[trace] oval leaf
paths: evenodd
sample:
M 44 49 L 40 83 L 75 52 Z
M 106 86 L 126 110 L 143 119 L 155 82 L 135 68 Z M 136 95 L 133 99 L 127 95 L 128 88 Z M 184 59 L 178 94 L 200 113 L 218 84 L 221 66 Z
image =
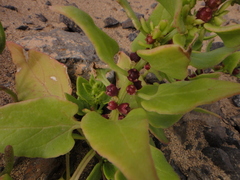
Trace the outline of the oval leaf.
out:
M 15 79 L 16 81 L 16 89 L 18 96 L 19 101 L 49 96 L 57 96 L 65 100 L 65 93 L 71 94 L 72 90 L 70 84 L 71 84 L 68 75 L 66 66 L 53 59 L 47 55 L 39 52 L 35 50 L 28 50 L 28 56 L 25 56 L 23 48 L 19 45 L 12 42 L 8 42 L 7 44 L 12 56 L 13 62 L 17 67 L 17 71 Z
M 239 23 L 238 25 L 225 26 L 219 27 L 220 26 L 215 26 L 209 23 L 205 23 L 204 26 L 207 30 L 214 32 L 222 39 L 226 47 L 233 47 L 240 46 L 240 27 Z
M 185 113 L 193 109 L 197 106 L 205 104 L 212 103 L 223 98 L 231 96 L 240 93 L 240 84 L 231 82 L 211 79 L 206 79 L 202 78 L 197 80 L 191 81 L 182 81 L 176 82 L 169 84 L 160 84 L 156 94 L 146 96 L 144 93 L 144 88 L 138 91 L 138 96 L 144 99 L 141 104 L 147 111 L 151 111 L 156 112 L 160 114 L 178 114 Z
M 83 118 L 81 123 L 83 132 L 90 144 L 92 148 L 98 152 L 102 156 L 106 158 L 111 162 L 129 179 L 146 180 L 146 179 L 157 180 L 157 175 L 154 167 L 153 162 L 150 151 L 149 143 L 148 124 L 146 120 L 146 115 L 144 110 L 140 109 L 135 109 L 130 112 L 123 120 L 119 121 L 115 121 L 103 118 L 102 116 L 95 112 L 90 112 Z
M 165 46 L 160 46 L 153 49 L 147 50 L 141 50 L 137 51 L 138 55 L 148 62 L 150 63 L 151 67 L 164 73 L 173 78 L 180 79 L 184 79 L 187 75 L 187 68 L 189 64 L 190 61 L 188 55 L 180 46 L 176 45 L 163 45 Z
M 74 145 L 74 141 L 72 137 L 72 133 L 73 129 L 80 128 L 80 124 L 72 118 L 74 114 L 76 114 L 78 107 L 74 104 L 70 102 L 61 100 L 54 97 L 45 97 L 45 98 L 29 100 L 12 104 L 9 104 L 0 108 L 0 152 L 3 152 L 6 145 L 10 145 L 14 148 L 14 153 L 16 156 L 37 157 L 47 158 L 56 157 L 64 154 L 70 151 Z
M 88 14 L 81 10 L 75 7 L 71 6 L 52 6 L 51 9 L 66 16 L 75 22 L 82 29 L 94 46 L 96 50 L 96 52 L 101 60 L 106 63 L 114 70 L 120 73 L 125 74 L 127 73 L 115 64 L 114 59 L 115 54 L 119 51 L 119 47 L 116 41 L 114 40 L 110 37 L 104 32 L 97 27 L 92 19 Z

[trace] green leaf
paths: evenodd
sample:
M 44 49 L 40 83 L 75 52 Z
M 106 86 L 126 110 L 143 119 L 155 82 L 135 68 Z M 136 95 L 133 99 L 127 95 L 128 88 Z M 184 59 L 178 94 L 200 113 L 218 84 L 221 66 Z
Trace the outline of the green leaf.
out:
M 176 173 L 171 166 L 167 161 L 162 152 L 156 148 L 152 146 L 151 145 L 151 150 L 152 156 L 154 160 L 154 163 L 157 170 L 157 172 L 159 179 L 168 180 L 180 180 L 179 176 Z
M 120 73 L 128 75 L 127 74 L 127 73 L 116 65 L 114 61 L 114 57 L 117 52 L 119 51 L 119 47 L 116 41 L 114 40 L 110 37 L 104 32 L 97 27 L 92 19 L 88 14 L 81 10 L 75 7 L 71 6 L 52 6 L 51 9 L 56 12 L 60 13 L 66 16 L 75 22 L 82 29 L 94 46 L 97 54 L 102 61 L 108 64 L 111 69 Z
M 15 79 L 16 81 L 16 89 L 18 96 L 19 101 L 49 96 L 56 96 L 60 98 L 65 99 L 65 93 L 71 94 L 72 90 L 71 88 L 66 66 L 58 62 L 47 55 L 39 52 L 35 50 L 28 50 L 28 57 L 25 56 L 24 51 L 22 47 L 12 42 L 8 42 L 7 44 L 12 56 L 13 62 L 17 67 L 17 71 Z
M 214 32 L 223 40 L 225 46 L 230 48 L 233 47 L 240 46 L 240 27 L 239 23 L 238 25 L 225 26 L 219 27 L 220 26 L 215 26 L 209 23 L 205 23 L 204 26 L 207 30 Z
M 89 175 L 86 180 L 101 180 L 102 178 L 102 172 L 101 171 L 102 163 L 100 162 L 96 164 L 93 169 Z
M 115 178 L 114 176 L 115 179 L 113 180 L 127 180 L 125 176 L 121 173 L 122 172 L 118 170 L 115 174 Z
M 169 141 L 166 136 L 163 129 L 161 128 L 157 128 L 150 125 L 149 128 L 149 129 L 154 136 L 161 142 L 166 144 L 170 142 Z
M 182 114 L 187 112 L 191 110 L 200 105 L 212 103 L 219 100 L 223 98 L 229 97 L 240 93 L 240 84 L 231 82 L 211 79 L 205 79 L 201 78 L 203 79 L 199 79 L 192 81 L 180 81 L 169 84 L 160 84 L 156 94 L 146 96 L 145 94 L 147 89 L 143 88 L 138 92 L 138 96 L 143 99 L 141 102 L 142 107 L 148 111 L 152 111 L 161 114 Z
M 103 172 L 105 176 L 107 179 L 107 180 L 111 180 L 114 179 L 114 176 L 117 170 L 117 169 L 113 164 L 108 161 L 106 162 L 104 162 L 103 165 Z
M 148 120 L 151 125 L 157 128 L 168 128 L 174 124 L 178 121 L 180 120 L 183 115 L 184 114 L 159 114 L 155 112 L 147 112 Z
M 150 63 L 151 67 L 164 73 L 173 78 L 180 79 L 184 79 L 187 75 L 187 68 L 190 61 L 187 52 L 184 52 L 184 51 L 180 46 L 176 45 L 163 45 L 165 46 L 160 46 L 153 49 L 147 50 L 141 50 L 137 51 L 137 54 L 145 60 Z
M 6 145 L 10 145 L 14 148 L 14 153 L 16 156 L 37 157 L 47 158 L 56 157 L 64 154 L 70 151 L 74 145 L 74 141 L 72 137 L 72 133 L 73 129 L 80 128 L 80 123 L 76 121 L 72 118 L 77 111 L 77 106 L 70 102 L 59 99 L 55 97 L 46 97 L 39 99 L 33 99 L 12 104 L 9 104 L 0 108 L 0 152 L 3 152 Z
M 144 110 L 140 109 L 133 109 L 122 121 L 115 121 L 103 118 L 102 116 L 95 112 L 91 112 L 84 116 L 81 122 L 83 132 L 85 136 L 89 142 L 92 148 L 98 152 L 102 156 L 106 158 L 116 166 L 125 175 L 127 179 L 130 179 L 147 180 L 145 179 L 158 180 L 155 170 L 151 156 L 149 144 L 148 125 L 146 119 L 146 115 Z
M 224 59 L 223 63 L 224 67 L 223 66 L 223 71 L 227 71 L 228 73 L 232 74 L 233 70 L 237 67 L 240 61 L 240 51 L 238 51 L 230 55 L 225 59 Z
M 238 49 L 239 48 L 233 47 L 235 48 L 222 47 L 209 52 L 201 52 L 193 51 L 191 55 L 191 60 L 190 64 L 198 69 L 203 69 L 210 68 L 218 64 L 223 61 L 226 57 L 230 55 Z
M 0 21 L 0 54 L 1 54 L 5 47 L 6 41 L 6 39 L 3 27 Z

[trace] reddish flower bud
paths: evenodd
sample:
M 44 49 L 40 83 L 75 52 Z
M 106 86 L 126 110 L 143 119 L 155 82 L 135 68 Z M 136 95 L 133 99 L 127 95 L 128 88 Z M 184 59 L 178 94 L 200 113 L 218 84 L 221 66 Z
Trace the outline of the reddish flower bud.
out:
M 136 94 L 137 89 L 136 88 L 134 85 L 131 85 L 127 86 L 127 90 L 126 88 L 127 93 L 131 95 Z
M 213 10 L 217 10 L 217 9 L 222 2 L 221 0 L 206 0 L 205 2 L 206 6 L 212 9 Z
M 114 110 L 118 108 L 118 104 L 114 101 L 110 101 L 108 104 L 107 108 L 110 110 Z
M 137 90 L 141 89 L 142 88 L 141 81 L 138 80 L 134 82 L 133 83 Z
M 208 22 L 212 17 L 212 9 L 211 9 L 208 7 L 203 7 L 199 9 L 196 15 L 196 18 L 199 19 L 203 20 L 204 22 Z
M 136 69 L 131 69 L 128 71 L 128 75 L 129 74 L 127 78 L 128 78 L 128 80 L 132 82 L 137 81 L 138 77 L 139 79 L 140 74 L 138 70 Z
M 136 52 L 132 52 L 130 55 L 130 59 L 135 62 L 139 62 L 141 58 L 141 56 L 140 58 Z
M 118 108 L 118 109 L 120 113 L 125 115 L 129 113 L 130 112 L 130 108 L 128 103 L 123 103 L 119 105 Z
M 147 35 L 146 39 L 145 39 L 148 45 L 149 44 L 153 44 L 155 41 L 156 40 L 152 38 L 152 35 Z
M 112 96 L 117 96 L 119 91 L 119 90 L 114 84 L 110 84 L 110 85 L 106 87 L 106 94 L 109 96 L 114 97 Z
M 147 70 L 149 70 L 151 67 L 149 63 L 148 63 L 143 67 Z

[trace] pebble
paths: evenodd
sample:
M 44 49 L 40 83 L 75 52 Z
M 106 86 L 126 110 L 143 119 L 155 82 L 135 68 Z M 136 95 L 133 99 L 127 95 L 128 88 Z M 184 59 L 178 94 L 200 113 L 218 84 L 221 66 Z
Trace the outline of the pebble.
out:
M 119 21 L 112 17 L 106 17 L 108 18 L 104 19 L 104 23 L 105 25 L 104 26 L 105 28 L 110 27 L 116 27 L 119 23 Z
M 9 5 L 4 5 L 6 6 L 1 6 L 3 7 L 14 11 L 18 12 L 18 10 L 15 6 Z
M 18 27 L 15 29 L 22 30 L 27 30 L 29 27 L 25 25 L 22 25 Z
M 240 107 L 240 95 L 236 95 L 232 97 L 232 101 L 233 103 L 236 107 Z
M 42 14 L 36 14 L 36 16 L 39 20 L 43 22 L 47 22 L 49 20 Z

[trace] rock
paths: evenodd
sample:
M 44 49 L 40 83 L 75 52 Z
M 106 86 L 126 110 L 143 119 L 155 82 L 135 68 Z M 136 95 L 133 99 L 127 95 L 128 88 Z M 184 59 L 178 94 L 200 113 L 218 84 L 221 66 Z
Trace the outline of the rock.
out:
M 134 25 L 133 24 L 131 19 L 129 18 L 123 22 L 122 23 L 122 28 L 125 29 L 135 29 Z M 144 17 L 144 15 L 142 14 L 136 13 L 136 16 L 140 19 L 142 17 Z
M 206 128 L 205 127 L 204 134 L 205 138 L 210 146 L 213 147 L 221 147 L 221 146 L 227 138 L 226 129 L 226 128 L 219 126 L 218 127 Z
M 232 165 L 228 155 L 225 151 L 219 148 L 211 147 L 207 147 L 202 150 L 202 153 L 211 159 L 214 164 L 223 170 L 228 174 L 230 174 L 234 172 L 234 168 L 233 165 Z
M 104 27 L 106 28 L 107 27 L 115 27 L 119 24 L 119 20 L 118 22 L 115 18 L 111 17 L 106 17 L 108 18 L 104 19 L 104 25 L 105 23 Z
M 159 4 L 157 3 L 153 3 L 151 6 L 152 10 L 153 9 Z
M 18 10 L 15 6 L 9 5 L 4 5 L 6 6 L 1 6 L 3 7 L 14 11 L 18 12 Z
M 236 95 L 232 97 L 233 104 L 237 107 L 240 107 L 240 95 Z
M 74 79 L 80 75 L 88 79 L 90 72 L 94 69 L 91 67 L 95 66 L 96 68 L 101 67 L 107 67 L 102 61 L 100 61 L 96 54 L 93 46 L 86 36 L 78 33 L 67 32 L 59 29 L 55 29 L 49 32 L 44 32 L 36 34 L 33 36 L 28 36 L 21 39 L 16 43 L 21 45 L 27 49 L 37 48 L 39 51 L 47 54 L 61 62 L 66 64 L 68 66 L 68 70 L 71 78 Z
M 53 4 L 49 1 L 48 1 L 44 4 L 50 6 Z
M 36 26 L 38 27 L 33 28 L 33 30 L 41 30 L 45 28 L 41 26 Z
M 30 28 L 26 25 L 22 25 L 18 27 L 15 29 L 22 30 L 26 30 Z
M 82 32 L 82 29 L 73 21 L 67 17 L 61 14 L 60 15 L 59 20 L 61 21 L 59 22 L 63 22 L 67 27 L 68 29 L 68 31 L 73 32 L 78 32 L 78 33 Z M 76 4 L 66 4 L 69 5 L 74 6 L 78 8 Z
M 137 37 L 137 33 L 130 33 L 128 36 L 128 38 L 131 42 Z
M 213 42 L 211 47 L 210 50 L 211 51 L 219 48 L 224 47 L 224 46 L 223 42 Z
M 36 14 L 36 18 L 40 19 L 39 20 L 43 22 L 47 22 L 48 21 L 46 17 L 42 14 Z
M 186 131 L 187 133 L 187 125 L 189 124 L 185 123 L 187 122 L 181 121 L 181 124 L 179 126 L 175 126 L 173 127 L 174 131 L 174 133 L 176 133 L 181 142 L 182 145 L 186 140 L 187 136 L 187 135 Z

